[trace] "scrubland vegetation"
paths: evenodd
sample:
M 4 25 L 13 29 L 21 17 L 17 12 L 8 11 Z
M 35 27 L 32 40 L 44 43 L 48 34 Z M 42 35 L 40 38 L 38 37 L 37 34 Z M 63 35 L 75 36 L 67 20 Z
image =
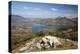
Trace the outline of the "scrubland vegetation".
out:
M 33 25 L 30 23 L 39 23 L 39 22 L 44 23 L 48 21 L 49 19 L 45 21 L 44 19 L 43 22 L 40 18 L 39 21 L 37 19 L 38 22 L 36 22 L 36 20 L 32 22 L 32 21 L 28 23 L 28 22 L 23 23 L 25 22 L 23 21 L 24 22 L 20 21 L 21 22 L 18 21 L 19 24 L 18 24 L 14 22 L 11 23 L 15 25 L 12 26 L 11 24 L 11 51 L 13 52 L 17 52 L 17 50 L 18 50 L 26 44 L 24 43 L 27 43 L 31 41 L 36 38 L 36 40 L 38 40 L 46 35 L 56 36 L 57 37 L 62 38 L 64 42 L 63 43 L 63 47 L 61 48 L 57 47 L 59 48 L 53 49 L 55 48 L 44 49 L 44 48 L 43 46 L 42 51 L 44 51 L 49 50 L 47 51 L 51 50 L 64 49 L 62 50 L 67 49 L 74 49 L 78 48 L 77 44 L 78 40 L 78 31 L 77 27 L 78 27 L 77 23 L 75 24 L 71 22 L 71 24 L 66 26 L 62 28 L 57 29 L 55 30 L 51 28 L 52 29 L 48 28 L 44 28 L 43 30 L 36 32 L 32 32 L 32 30 L 30 29 L 32 29 L 31 25 Z M 74 41 L 73 42 L 73 43 L 76 42 L 76 45 L 72 45 L 71 42 L 64 40 L 67 39 Z M 33 51 L 40 51 L 36 48 L 35 47 Z M 66 21 L 62 22 L 62 20 L 60 23 L 64 23 Z M 52 21 L 53 20 L 49 21 L 48 23 Z M 61 20 L 60 18 L 59 20 Z M 57 22 L 59 23 L 59 21 Z M 53 22 L 52 23 L 53 25 Z
M 63 39 L 69 39 L 77 42 L 78 41 L 78 32 L 77 32 L 77 29 L 75 29 L 75 27 L 74 28 L 64 28 L 64 29 L 60 29 L 55 31 L 54 30 L 50 31 L 50 30 L 47 30 L 47 31 L 46 30 L 43 30 L 38 32 L 31 32 L 31 31 L 26 32 L 26 31 L 19 31 L 17 30 L 17 31 L 12 31 L 12 36 L 11 36 L 11 40 L 13 41 L 11 42 L 12 50 L 14 50 L 17 49 L 18 47 L 20 47 L 20 46 L 24 46 L 26 42 L 30 41 L 30 40 L 32 40 L 33 38 L 37 37 L 38 40 L 40 37 L 44 37 L 45 35 L 52 35 L 52 36 L 56 36 L 56 37 L 63 38 Z M 68 48 L 68 49 L 71 48 L 71 47 L 68 47 L 66 48 L 66 46 L 67 44 L 65 43 L 64 48 L 61 48 L 61 49 L 67 49 Z M 77 48 L 77 46 L 72 47 L 72 48 Z M 51 49 L 47 49 L 47 50 L 51 50 Z M 70 44 L 69 42 L 68 44 Z M 74 29 L 75 29 L 75 30 Z M 54 50 L 54 49 L 53 50 Z

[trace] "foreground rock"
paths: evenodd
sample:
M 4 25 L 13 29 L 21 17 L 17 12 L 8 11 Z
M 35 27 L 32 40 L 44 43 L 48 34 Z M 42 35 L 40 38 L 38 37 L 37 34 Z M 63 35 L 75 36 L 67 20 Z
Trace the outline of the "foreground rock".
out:
M 19 49 L 18 52 L 27 52 L 38 51 L 51 50 L 64 49 L 73 49 L 77 48 L 77 42 L 67 39 L 64 39 L 53 36 L 47 35 L 49 36 L 42 37 L 38 37 L 33 39 L 25 44 L 25 46 Z

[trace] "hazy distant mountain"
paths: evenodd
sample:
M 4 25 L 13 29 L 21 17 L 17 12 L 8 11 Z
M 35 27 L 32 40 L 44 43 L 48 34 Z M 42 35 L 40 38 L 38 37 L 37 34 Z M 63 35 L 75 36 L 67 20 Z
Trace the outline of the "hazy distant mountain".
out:
M 15 15 L 11 15 L 11 22 L 15 23 L 13 22 L 17 23 L 20 22 L 18 23 L 22 22 L 31 23 L 29 22 L 34 23 L 42 23 L 55 24 L 75 24 L 73 23 L 77 22 L 77 19 L 79 18 L 74 18 L 70 19 L 66 17 L 59 17 L 54 19 L 52 18 L 46 18 L 44 19 L 45 18 L 41 19 L 33 18 L 35 19 L 31 18 L 25 18 L 21 16 Z
M 70 19 L 75 22 L 77 25 L 78 21 L 78 17 Z
M 37 24 L 38 23 L 43 24 L 46 23 L 44 24 L 55 25 L 75 25 L 77 21 L 77 18 L 70 19 L 65 17 L 59 17 L 54 19 L 52 18 L 42 19 L 38 20 Z
M 22 25 L 27 26 L 31 25 L 31 21 L 33 21 L 29 18 L 25 18 L 21 16 L 15 15 L 8 15 L 12 17 L 10 17 L 11 19 L 11 25 L 18 26 L 24 26 Z
M 74 22 L 78 20 L 75 20 L 75 17 L 74 19 L 75 21 L 74 21 L 71 19 L 64 17 L 60 18 L 56 18 L 55 20 L 57 24 L 69 25 L 73 25 L 77 23 Z
M 10 15 L 11 17 L 11 22 L 15 23 L 13 22 L 17 23 L 15 22 L 19 23 L 18 22 L 20 23 L 21 22 L 29 22 L 31 20 L 29 18 L 25 18 L 21 16 L 15 15 Z

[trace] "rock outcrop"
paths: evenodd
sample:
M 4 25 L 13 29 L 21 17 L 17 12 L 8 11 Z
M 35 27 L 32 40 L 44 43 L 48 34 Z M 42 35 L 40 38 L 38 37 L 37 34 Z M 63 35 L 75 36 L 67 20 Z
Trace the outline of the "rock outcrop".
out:
M 77 48 L 77 42 L 67 39 L 64 39 L 53 36 L 48 35 L 48 36 L 41 37 L 35 38 L 30 41 L 26 43 L 24 47 L 19 49 L 18 51 L 21 52 L 26 52 L 39 51 L 53 49 L 53 50 L 58 49 L 63 49 L 68 48 L 66 49 L 73 48 Z

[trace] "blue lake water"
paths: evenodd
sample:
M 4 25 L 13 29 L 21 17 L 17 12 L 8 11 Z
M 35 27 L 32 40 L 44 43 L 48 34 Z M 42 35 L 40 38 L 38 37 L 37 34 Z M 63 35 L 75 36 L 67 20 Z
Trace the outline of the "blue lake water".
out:
M 33 24 L 32 27 L 32 32 L 37 32 L 43 29 L 43 28 L 47 28 L 47 25 L 43 24 Z
M 36 24 L 32 24 L 32 32 L 37 32 L 45 28 L 49 28 L 56 29 L 64 27 L 65 26 L 59 25 L 52 25 L 42 24 L 38 24 L 34 23 Z

